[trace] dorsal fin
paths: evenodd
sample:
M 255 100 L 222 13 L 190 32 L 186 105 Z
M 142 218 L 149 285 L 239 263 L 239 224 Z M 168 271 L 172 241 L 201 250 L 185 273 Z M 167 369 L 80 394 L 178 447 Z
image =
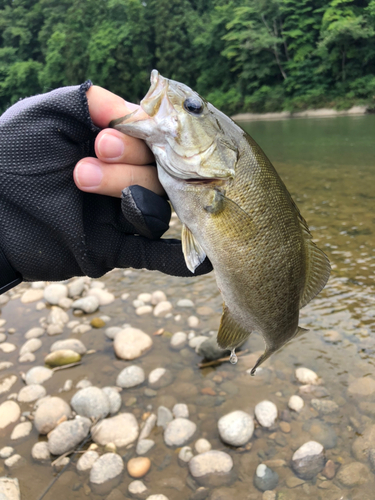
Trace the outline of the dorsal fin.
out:
M 217 341 L 219 346 L 223 349 L 231 349 L 235 348 L 243 343 L 249 336 L 251 332 L 242 328 L 233 318 L 229 310 L 225 304 L 224 304 L 219 331 L 218 330 Z

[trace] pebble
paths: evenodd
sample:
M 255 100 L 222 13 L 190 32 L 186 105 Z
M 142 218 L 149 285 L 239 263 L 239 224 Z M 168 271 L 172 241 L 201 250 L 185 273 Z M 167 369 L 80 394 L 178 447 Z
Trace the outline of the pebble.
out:
M 25 338 L 27 339 L 38 338 L 45 334 L 45 329 L 44 329 L 40 327 L 34 327 L 30 329 L 25 333 Z
M 61 334 L 63 331 L 63 325 L 61 324 L 51 324 L 47 326 L 47 333 L 49 336 L 53 336 Z
M 159 290 L 152 292 L 151 304 L 156 305 L 161 302 L 167 301 L 167 298 L 164 292 Z
M 185 347 L 187 343 L 187 334 L 183 332 L 177 332 L 172 335 L 170 342 L 170 347 L 174 350 L 178 351 Z
M 136 312 L 137 315 L 140 316 L 147 314 L 149 314 L 153 311 L 153 307 L 150 305 L 142 305 L 144 306 L 137 307 L 135 312 Z
M 27 436 L 31 433 L 32 429 L 32 423 L 28 421 L 19 424 L 15 426 L 11 434 L 10 438 L 11 440 L 15 440 L 20 439 Z
M 241 446 L 248 442 L 252 436 L 254 431 L 254 424 L 253 417 L 244 411 L 238 410 L 225 415 L 218 420 L 218 428 L 220 437 L 224 442 L 233 446 Z
M 54 283 L 47 286 L 44 290 L 44 298 L 49 304 L 53 305 L 57 305 L 60 300 L 60 299 L 64 298 L 68 296 L 68 288 L 66 285 Z
M 128 487 L 128 490 L 130 494 L 136 497 L 143 494 L 147 491 L 147 488 L 142 481 L 138 480 L 135 480 L 130 483 Z
M 276 405 L 270 401 L 264 400 L 256 405 L 254 411 L 257 420 L 262 427 L 269 428 L 274 425 L 278 415 L 278 411 Z
M 193 336 L 189 341 L 189 347 L 198 350 L 201 344 L 207 340 L 207 337 L 203 336 Z
M 295 372 L 295 375 L 298 381 L 302 384 L 310 384 L 315 385 L 319 383 L 319 379 L 317 374 L 313 371 L 307 368 L 303 367 L 298 367 Z
M 336 343 L 341 341 L 342 339 L 340 333 L 335 330 L 328 330 L 323 333 L 324 340 L 331 343 Z
M 366 483 L 372 481 L 372 475 L 370 471 L 366 465 L 362 463 L 358 462 L 352 462 L 352 463 L 342 466 L 339 471 L 336 477 L 339 482 L 343 485 L 347 487 L 352 487 L 365 484 Z
M 70 283 L 69 282 L 68 289 L 68 296 L 72 298 L 76 297 L 81 295 L 85 288 L 86 278 L 82 277 L 76 279 Z
M 175 404 L 172 410 L 173 416 L 176 418 L 189 418 L 189 410 L 187 405 L 182 403 L 178 403 L 180 404 Z
M 99 458 L 99 454 L 98 452 L 93 450 L 89 450 L 84 453 L 80 458 L 77 463 L 76 467 L 79 472 L 85 472 L 91 469 L 95 461 Z
M 169 446 L 178 447 L 185 445 L 194 435 L 196 431 L 197 427 L 195 423 L 187 419 L 181 418 L 177 418 L 165 426 L 167 427 L 164 432 L 164 439 L 165 443 Z
M 75 352 L 81 355 L 85 354 L 87 350 L 85 346 L 80 340 L 71 338 L 72 339 L 67 339 L 54 342 L 50 348 L 50 352 L 52 352 L 60 350 L 65 350 L 67 349 Z
M 52 352 L 46 356 L 44 360 L 46 365 L 52 367 L 56 367 L 70 364 L 78 362 L 81 360 L 81 355 L 76 352 L 72 350 L 68 349 L 57 350 Z
M 19 406 L 16 402 L 8 400 L 4 402 L 0 405 L 0 430 L 5 428 L 9 425 L 17 421 L 21 414 L 21 410 Z
M 163 494 L 154 494 L 147 497 L 146 500 L 170 500 Z
M 13 366 L 13 363 L 12 362 L 4 361 L 5 362 L 0 362 L 0 371 L 5 370 Z
M 69 405 L 62 399 L 58 397 L 51 397 L 40 403 L 37 408 L 34 415 L 34 424 L 37 430 L 41 434 L 47 434 L 55 428 L 62 419 L 69 419 L 72 413 Z
M 313 440 L 318 440 L 323 445 L 325 449 L 330 449 L 334 448 L 337 444 L 337 435 L 333 427 L 319 419 L 311 419 L 306 421 L 302 428 L 303 430 L 308 432 Z
M 0 384 L 0 394 L 2 394 L 9 391 L 14 384 L 15 384 L 17 380 L 17 376 L 15 375 L 11 375 L 11 376 L 4 378 Z
M 151 462 L 149 458 L 145 457 L 137 457 L 129 460 L 127 464 L 127 470 L 130 476 L 134 478 L 140 478 L 146 475 L 148 471 L 149 471 L 151 466 Z
M 16 478 L 0 477 L 0 496 L 1 500 L 20 500 L 21 496 L 18 479 Z
M 195 316 L 189 316 L 187 320 L 189 328 L 196 328 L 199 324 L 199 318 Z
M 0 343 L 6 342 L 5 341 L 7 338 L 6 334 L 4 333 L 0 333 Z
M 91 330 L 92 330 L 92 326 L 91 326 L 88 324 L 80 324 L 76 326 L 75 326 L 72 331 L 73 334 L 77 334 L 80 335 L 86 333 Z
M 172 304 L 168 301 L 162 301 L 157 303 L 153 311 L 153 315 L 156 317 L 164 317 L 169 313 L 172 311 Z
M 137 421 L 133 414 L 129 413 L 122 413 L 114 417 L 108 418 L 99 422 L 92 427 L 91 431 L 94 442 L 104 446 L 109 443 L 113 443 L 120 448 L 128 445 L 134 442 L 138 438 L 139 428 Z
M 288 405 L 288 407 L 292 410 L 297 411 L 295 412 L 300 412 L 304 406 L 304 402 L 302 398 L 300 396 L 296 395 L 292 395 L 289 400 Z
M 16 350 L 16 346 L 14 344 L 7 342 L 4 342 L 0 343 L 0 351 L 1 351 L 7 354 L 12 352 Z
M 144 424 L 141 430 L 139 435 L 139 439 L 144 439 L 148 437 L 155 426 L 157 419 L 156 415 L 152 413 L 153 414 L 149 415 Z
M 15 454 L 13 455 L 4 461 L 4 465 L 9 469 L 18 467 L 24 464 L 25 464 L 25 459 L 18 454 Z
M 151 388 L 155 389 L 159 389 L 170 385 L 173 380 L 173 376 L 171 371 L 163 367 L 159 367 L 151 371 L 148 377 L 148 383 Z
M 38 350 L 42 345 L 42 341 L 38 338 L 33 338 L 28 340 L 22 345 L 20 349 L 19 354 L 21 356 L 27 353 L 32 353 Z
M 366 428 L 364 432 L 358 437 L 354 441 L 352 445 L 352 453 L 355 458 L 360 461 L 366 461 L 368 457 L 370 450 L 375 448 L 375 425 L 371 425 Z
M 159 406 L 157 412 L 157 421 L 156 425 L 165 429 L 168 424 L 173 420 L 173 416 L 171 411 L 167 408 L 163 406 Z
M 48 434 L 48 447 L 51 454 L 56 455 L 61 455 L 75 448 L 88 434 L 90 430 L 91 422 L 88 418 L 82 417 L 76 417 L 74 420 L 66 421 L 60 424 Z
M 122 472 L 124 468 L 124 464 L 122 458 L 118 455 L 114 453 L 105 453 L 94 462 L 92 467 L 90 471 L 90 482 L 94 484 L 102 484 L 111 479 L 118 477 Z
M 128 293 L 123 293 L 121 296 L 121 300 L 125 301 L 129 298 L 130 294 Z
M 20 300 L 22 303 L 26 304 L 41 300 L 43 298 L 44 294 L 43 290 L 39 289 L 29 289 L 24 292 L 21 297 Z
M 311 401 L 311 406 L 317 411 L 323 415 L 326 415 L 339 411 L 339 406 L 335 402 L 331 400 L 313 399 Z
M 90 322 L 91 327 L 96 328 L 96 329 L 103 328 L 106 324 L 106 322 L 100 317 L 94 317 L 96 318 L 92 318 Z
M 15 451 L 13 447 L 7 446 L 0 449 L 0 458 L 5 459 L 10 457 Z
M 117 333 L 119 333 L 122 329 L 121 327 L 117 327 L 113 326 L 115 327 L 108 327 L 105 331 L 105 333 L 106 337 L 112 340 L 114 339 Z
M 122 401 L 121 396 L 117 387 L 113 387 L 107 386 L 108 387 L 103 387 L 102 390 L 106 395 L 108 397 L 109 405 L 109 412 L 111 415 L 115 415 L 119 410 L 121 407 Z
M 74 411 L 79 415 L 97 420 L 104 418 L 109 414 L 109 403 L 108 396 L 98 387 L 91 386 L 80 390 L 73 396 L 70 403 Z
M 204 340 L 196 349 L 196 353 L 208 360 L 214 360 L 219 359 L 226 355 L 227 352 L 219 347 L 216 336 L 212 336 Z
M 87 378 L 81 380 L 75 385 L 76 389 L 83 389 L 89 387 L 93 386 L 92 385 L 91 380 L 90 382 Z
M 35 361 L 36 357 L 33 353 L 27 353 L 19 357 L 18 362 L 21 363 L 31 363 Z
M 282 421 L 279 425 L 282 432 L 286 433 L 290 433 L 291 431 L 291 427 L 289 423 L 287 422 Z
M 115 300 L 115 296 L 111 293 L 106 290 L 105 290 L 98 288 L 90 288 L 88 292 L 87 293 L 87 297 L 94 297 L 98 300 L 99 304 L 99 306 L 103 306 L 108 305 L 114 302 Z
M 67 297 L 60 299 L 58 303 L 58 306 L 63 309 L 67 309 L 66 310 L 71 308 L 73 301 L 73 300 Z
M 60 457 L 55 461 L 53 463 L 53 468 L 55 472 L 61 472 L 70 462 L 70 458 L 66 456 L 67 457 Z
M 69 322 L 69 317 L 67 313 L 61 308 L 57 306 L 52 306 L 49 314 L 47 318 L 47 323 L 50 325 L 56 325 L 60 326 L 65 324 Z
M 177 306 L 180 307 L 185 307 L 189 308 L 190 307 L 194 307 L 194 302 L 189 299 L 181 299 L 177 302 Z
M 189 470 L 191 474 L 199 483 L 207 477 L 212 475 L 217 476 L 221 479 L 220 483 L 225 485 L 227 475 L 229 474 L 233 467 L 233 461 L 230 455 L 222 451 L 211 450 L 209 451 L 195 456 L 188 462 Z
M 278 474 L 264 464 L 259 464 L 256 470 L 254 477 L 254 484 L 259 490 L 263 492 L 269 490 L 273 490 L 277 486 L 279 478 Z
M 19 402 L 23 402 L 27 403 L 38 400 L 46 395 L 46 390 L 42 385 L 38 384 L 32 384 L 22 388 L 19 393 L 17 399 Z
M 121 371 L 117 377 L 116 381 L 116 385 L 123 388 L 129 388 L 134 387 L 143 383 L 145 379 L 145 375 L 144 370 L 140 367 L 136 365 L 130 365 L 125 368 Z
M 98 310 L 99 306 L 99 301 L 97 297 L 95 296 L 87 296 L 82 298 L 81 298 L 73 302 L 72 307 L 74 309 L 82 310 L 85 314 L 90 314 Z
M 350 383 L 348 387 L 348 391 L 349 395 L 358 396 L 372 396 L 375 392 L 375 380 L 370 377 L 363 377 L 355 380 Z
M 323 470 L 325 463 L 325 457 L 323 445 L 315 441 L 309 441 L 301 446 L 293 455 L 292 460 L 292 467 L 297 476 L 303 479 L 313 479 L 317 474 Z
M 180 450 L 178 456 L 179 460 L 180 460 L 184 463 L 188 463 L 193 457 L 194 455 L 191 447 L 187 446 L 183 446 Z
M 141 330 L 129 327 L 122 330 L 116 334 L 114 341 L 114 349 L 116 354 L 120 359 L 131 360 L 139 357 L 152 346 L 153 342 L 150 336 L 146 334 Z
M 136 449 L 136 453 L 139 455 L 144 455 L 155 445 L 155 441 L 154 441 L 150 439 L 140 439 L 137 444 Z
M 292 489 L 297 487 L 300 486 L 305 483 L 305 480 L 299 478 L 295 476 L 291 476 L 286 479 L 286 484 L 288 488 Z
M 50 459 L 50 454 L 48 446 L 48 443 L 44 441 L 41 441 L 34 444 L 31 451 L 32 458 L 37 461 L 49 461 Z
M 276 500 L 277 496 L 277 492 L 268 490 L 264 492 L 263 491 L 262 500 Z
M 146 304 L 141 300 L 137 299 L 133 301 L 132 304 L 135 309 L 140 308 L 138 307 L 142 307 Z
M 335 463 L 332 461 L 334 460 L 328 460 L 325 465 L 324 470 L 323 468 L 322 475 L 324 476 L 328 479 L 333 479 L 335 476 L 336 470 Z
M 211 450 L 212 447 L 209 441 L 203 438 L 201 438 L 196 441 L 194 446 L 197 453 L 200 454 L 200 453 L 204 453 Z

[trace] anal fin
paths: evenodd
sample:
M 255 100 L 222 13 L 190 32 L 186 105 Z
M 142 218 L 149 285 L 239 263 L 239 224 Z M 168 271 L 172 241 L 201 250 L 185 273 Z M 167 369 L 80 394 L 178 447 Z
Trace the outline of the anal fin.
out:
M 185 259 L 186 264 L 189 270 L 194 273 L 196 268 L 205 260 L 206 254 L 201 246 L 190 231 L 185 224 L 183 224 L 181 237 L 182 243 L 182 247 Z
M 220 326 L 217 337 L 217 341 L 220 348 L 225 349 L 229 349 L 231 350 L 242 344 L 249 336 L 251 332 L 243 328 L 233 319 L 231 314 L 229 310 L 225 304 L 224 306 L 223 314 L 222 314 Z

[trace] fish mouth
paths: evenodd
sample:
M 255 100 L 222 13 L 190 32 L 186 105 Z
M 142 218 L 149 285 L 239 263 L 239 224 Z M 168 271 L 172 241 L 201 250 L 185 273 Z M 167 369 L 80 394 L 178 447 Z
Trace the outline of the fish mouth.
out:
M 167 92 L 169 85 L 169 80 L 161 76 L 159 72 L 155 68 L 151 73 L 150 79 L 151 85 L 149 90 L 145 96 L 140 103 L 141 108 L 151 117 L 155 115 L 158 111 L 160 107 L 162 101 Z

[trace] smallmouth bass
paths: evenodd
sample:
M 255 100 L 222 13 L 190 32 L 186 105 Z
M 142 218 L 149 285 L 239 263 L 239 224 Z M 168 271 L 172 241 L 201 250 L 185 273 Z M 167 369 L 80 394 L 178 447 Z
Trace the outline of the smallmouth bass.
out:
M 229 118 L 184 84 L 166 79 L 154 69 L 151 74 L 151 87 L 141 103 L 141 109 L 111 123 L 113 127 L 128 135 L 145 140 L 156 158 L 159 179 L 183 225 L 182 234 L 182 245 L 187 267 L 193 272 L 207 255 L 214 268 L 218 287 L 224 300 L 223 313 L 217 339 L 221 348 L 231 350 L 233 359 L 235 348 L 242 344 L 252 332 L 260 332 L 265 342 L 265 351 L 252 369 L 252 375 L 261 363 L 304 329 L 298 327 L 299 311 L 323 289 L 329 277 L 330 265 L 327 257 L 313 242 L 307 225 L 274 167 L 254 140 Z

